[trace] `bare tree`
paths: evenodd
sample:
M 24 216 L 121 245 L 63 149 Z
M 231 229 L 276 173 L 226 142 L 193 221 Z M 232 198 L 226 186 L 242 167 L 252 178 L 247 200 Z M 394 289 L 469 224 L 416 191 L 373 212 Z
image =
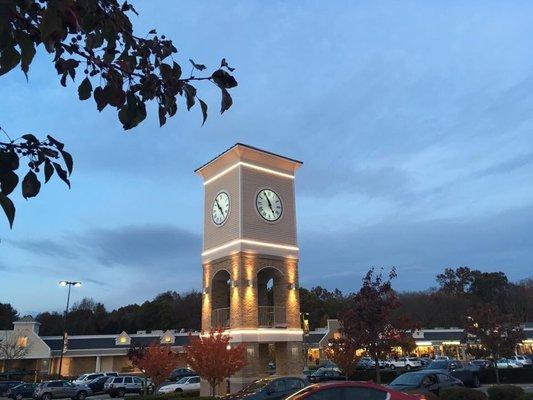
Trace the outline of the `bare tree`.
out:
M 14 332 L 5 332 L 3 336 L 0 339 L 0 357 L 3 361 L 4 366 L 4 370 L 8 369 L 8 362 L 12 360 L 23 359 L 27 354 L 29 350 L 31 344 L 27 335 L 25 335 L 23 331 L 19 334 L 15 334 Z

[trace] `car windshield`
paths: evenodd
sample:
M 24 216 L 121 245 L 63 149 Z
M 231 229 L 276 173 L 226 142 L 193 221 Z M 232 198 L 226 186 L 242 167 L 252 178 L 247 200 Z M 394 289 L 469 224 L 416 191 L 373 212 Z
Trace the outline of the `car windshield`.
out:
M 407 373 L 401 375 L 393 381 L 392 380 L 391 385 L 418 385 L 423 377 L 424 377 L 424 374 L 416 373 Z
M 189 378 L 190 377 L 185 377 L 180 379 L 175 383 L 179 384 L 182 384 L 187 382 Z
M 428 369 L 447 369 L 448 363 L 447 361 L 433 361 L 428 365 Z
M 249 385 L 242 390 L 244 392 L 255 392 L 263 388 L 268 385 L 271 381 L 271 380 L 266 379 L 262 379 L 254 382 Z
M 84 374 L 80 376 L 76 379 L 79 381 L 84 380 L 88 375 L 86 374 Z

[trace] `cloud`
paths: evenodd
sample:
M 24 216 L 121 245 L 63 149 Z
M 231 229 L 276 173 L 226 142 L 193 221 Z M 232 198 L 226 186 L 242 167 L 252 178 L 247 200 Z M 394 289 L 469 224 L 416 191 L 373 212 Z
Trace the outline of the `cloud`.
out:
M 426 289 L 433 284 L 435 274 L 447 266 L 455 267 L 464 265 L 484 270 L 502 270 L 513 280 L 523 279 L 531 275 L 530 261 L 533 257 L 533 237 L 530 233 L 533 222 L 533 207 L 529 206 L 502 213 L 467 220 L 455 219 L 417 221 L 399 220 L 391 220 L 354 230 L 340 230 L 329 233 L 304 232 L 300 237 L 301 248 L 300 277 L 309 284 L 320 284 L 330 287 L 336 286 L 345 290 L 353 290 L 360 284 L 360 278 L 371 266 L 382 267 L 397 266 L 399 273 L 398 284 L 400 289 Z
M 118 265 L 143 268 L 149 268 L 164 263 L 174 263 L 196 257 L 201 253 L 201 236 L 171 225 L 147 225 L 139 226 L 131 225 L 117 228 L 91 230 L 76 237 L 77 243 L 89 250 L 96 259 L 101 263 L 108 266 Z
M 499 174 L 504 174 L 512 172 L 525 166 L 528 166 L 533 163 L 533 152 L 529 153 L 516 156 L 502 162 L 496 163 L 491 166 L 486 168 L 478 173 L 477 176 L 483 176 Z
M 44 256 L 57 257 L 67 259 L 75 259 L 79 257 L 79 255 L 73 245 L 67 241 L 37 238 L 39 239 L 8 240 L 5 241 L 13 246 L 26 251 Z

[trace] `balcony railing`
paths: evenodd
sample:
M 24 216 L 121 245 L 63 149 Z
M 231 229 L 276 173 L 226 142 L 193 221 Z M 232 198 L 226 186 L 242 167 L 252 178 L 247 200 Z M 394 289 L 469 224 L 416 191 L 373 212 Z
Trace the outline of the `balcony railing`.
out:
M 259 306 L 259 327 L 286 327 L 286 307 L 264 306 Z
M 224 308 L 212 309 L 211 324 L 211 326 L 214 328 L 220 327 L 225 328 L 229 328 L 230 324 L 230 309 L 231 308 L 228 307 Z

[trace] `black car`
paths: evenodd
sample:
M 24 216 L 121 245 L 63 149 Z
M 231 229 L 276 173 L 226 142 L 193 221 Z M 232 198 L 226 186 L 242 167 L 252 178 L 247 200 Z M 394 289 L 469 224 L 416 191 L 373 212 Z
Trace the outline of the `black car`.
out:
M 309 381 L 313 383 L 336 380 L 346 380 L 344 375 L 337 369 L 325 368 L 320 368 L 316 371 L 308 376 Z
M 439 370 L 447 372 L 454 377 L 462 381 L 466 386 L 475 387 L 480 387 L 480 378 L 479 380 L 480 369 L 478 366 L 464 362 L 456 360 L 451 359 L 449 360 L 436 360 L 431 362 L 427 367 L 427 369 L 432 370 Z
M 0 381 L 0 397 L 2 397 L 6 396 L 7 391 L 13 387 L 14 387 L 23 383 L 24 382 L 18 381 Z
M 393 389 L 404 392 L 407 391 L 414 391 L 425 394 L 430 393 L 437 395 L 439 395 L 440 391 L 455 386 L 463 386 L 463 382 L 444 371 L 440 370 L 421 370 L 414 372 L 408 372 L 401 375 L 391 382 L 388 386 Z
M 169 377 L 170 382 L 171 381 L 177 381 L 184 377 L 193 376 L 198 375 L 191 370 L 187 368 L 177 368 L 172 371 Z
M 279 400 L 284 398 L 307 386 L 307 382 L 303 379 L 299 377 L 282 377 L 280 378 L 268 378 L 257 380 L 240 391 L 234 394 L 223 397 L 222 399 L 229 400 L 261 400 L 265 399 L 272 400 Z
M 482 369 L 487 369 L 493 367 L 493 363 L 489 360 L 484 359 L 481 359 L 477 360 L 472 360 L 470 363 L 477 366 Z
M 32 398 L 35 389 L 38 384 L 32 383 L 23 383 L 9 389 L 6 394 L 6 396 L 14 400 L 21 400 L 25 398 Z
M 94 394 L 101 393 L 105 392 L 104 385 L 107 381 L 107 380 L 111 378 L 110 376 L 102 376 L 92 380 L 88 383 L 87 384 L 91 389 L 93 393 Z

